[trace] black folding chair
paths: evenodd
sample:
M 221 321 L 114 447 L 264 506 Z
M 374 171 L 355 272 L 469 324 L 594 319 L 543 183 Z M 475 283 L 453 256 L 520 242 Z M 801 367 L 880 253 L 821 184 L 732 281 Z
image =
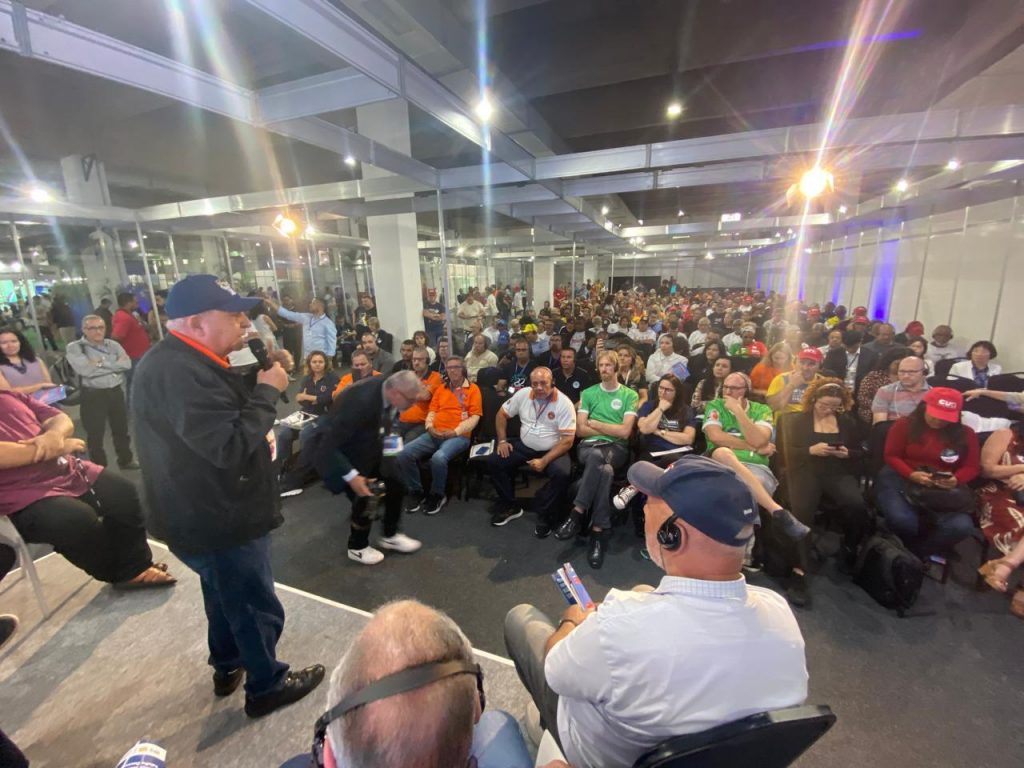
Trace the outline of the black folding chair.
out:
M 759 768 L 784 768 L 790 765 L 825 734 L 837 720 L 828 706 L 801 706 L 759 713 L 697 733 L 671 738 L 642 756 L 633 764 L 633 768 L 748 768 L 755 765 Z

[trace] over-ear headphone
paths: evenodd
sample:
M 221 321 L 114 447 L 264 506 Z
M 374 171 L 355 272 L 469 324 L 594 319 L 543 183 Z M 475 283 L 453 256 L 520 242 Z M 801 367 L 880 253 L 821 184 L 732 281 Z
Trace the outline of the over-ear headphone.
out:
M 680 527 L 676 525 L 676 521 L 680 519 L 677 515 L 673 514 L 661 525 L 657 532 L 656 537 L 659 544 L 664 550 L 675 551 L 682 545 L 683 537 L 683 533 Z
M 483 670 L 478 664 L 462 661 L 448 661 L 446 662 L 430 662 L 409 668 L 384 677 L 349 695 L 316 721 L 312 751 L 313 765 L 322 768 L 325 764 L 324 754 L 327 726 L 334 720 L 350 711 L 369 703 L 423 687 L 437 681 L 460 674 L 474 674 L 476 678 L 477 693 L 481 711 L 487 708 L 483 685 Z

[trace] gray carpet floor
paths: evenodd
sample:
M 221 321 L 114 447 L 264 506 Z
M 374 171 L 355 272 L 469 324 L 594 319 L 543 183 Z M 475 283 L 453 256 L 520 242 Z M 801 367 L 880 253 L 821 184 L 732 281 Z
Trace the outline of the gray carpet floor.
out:
M 168 766 L 179 768 L 198 766 L 273 768 L 310 747 L 313 723 L 325 708 L 327 681 L 301 702 L 257 721 L 243 713 L 243 691 L 222 700 L 213 696 L 205 645 L 205 620 L 197 577 L 164 552 L 155 548 L 155 555 L 169 563 L 180 584 L 166 590 L 121 593 L 91 579 L 55 554 L 41 559 L 37 565 L 53 615 L 44 622 L 27 580 L 13 572 L 0 587 L 0 611 L 19 614 L 22 624 L 17 635 L 0 654 L 0 727 L 22 748 L 35 768 L 111 768 L 138 739 L 151 739 L 168 749 Z M 320 661 L 331 671 L 366 620 L 365 614 L 281 586 L 278 592 L 288 618 L 279 649 L 280 658 L 299 667 Z M 504 709 L 522 720 L 528 697 L 508 661 L 480 654 L 489 706 Z

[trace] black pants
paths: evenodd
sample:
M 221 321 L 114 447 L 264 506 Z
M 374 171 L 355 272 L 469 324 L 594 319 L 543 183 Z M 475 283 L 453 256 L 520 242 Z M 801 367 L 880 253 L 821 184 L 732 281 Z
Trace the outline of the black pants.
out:
M 122 467 L 130 464 L 133 460 L 128 429 L 127 408 L 123 388 L 119 386 L 112 389 L 97 389 L 83 388 L 81 395 L 81 417 L 90 458 L 94 463 L 104 466 L 108 464 L 104 444 L 105 428 L 109 422 L 118 463 Z
M 511 441 L 512 451 L 507 458 L 502 458 L 496 450 L 487 458 L 488 470 L 500 502 L 510 508 L 516 501 L 513 483 L 516 471 L 530 460 L 542 457 L 547 452 L 526 447 L 518 438 Z M 558 505 L 569 483 L 571 467 L 571 463 L 568 455 L 562 455 L 547 465 L 543 473 L 549 480 L 534 496 L 533 508 L 540 518 L 550 524 L 555 524 Z
M 79 497 L 52 497 L 41 499 L 9 517 L 26 542 L 51 544 L 58 553 L 96 579 L 105 582 L 118 582 L 131 580 L 152 565 L 152 555 L 146 537 L 138 495 L 134 484 L 119 475 L 104 470 L 100 475 L 90 491 Z
M 4 768 L 28 768 L 29 762 L 25 756 L 11 740 L 0 730 L 0 765 Z
M 823 499 L 828 501 L 838 516 L 843 533 L 843 547 L 848 551 L 855 551 L 871 530 L 872 518 L 862 494 L 857 480 L 852 474 L 820 472 L 811 467 L 788 470 L 787 489 L 792 514 L 806 525 L 810 525 Z
M 383 499 L 357 496 L 347 486 L 345 492 L 352 504 L 350 535 L 348 542 L 348 549 L 362 549 L 369 546 L 369 536 L 373 521 L 379 515 L 382 520 L 382 530 L 384 538 L 393 536 L 398 532 L 405 493 L 405 487 L 397 477 L 397 464 L 394 457 L 383 457 L 380 467 L 380 479 L 384 481 L 386 490 Z M 383 514 L 378 513 L 383 506 Z
M 53 330 L 51 326 L 40 324 L 40 332 L 42 336 L 42 344 L 44 352 L 48 347 L 54 351 L 58 351 L 58 345 L 53 333 Z

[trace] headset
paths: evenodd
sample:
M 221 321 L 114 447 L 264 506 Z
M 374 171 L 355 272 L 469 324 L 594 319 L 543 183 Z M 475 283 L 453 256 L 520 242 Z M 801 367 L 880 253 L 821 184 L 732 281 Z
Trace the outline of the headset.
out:
M 656 537 L 660 547 L 665 550 L 672 551 L 678 550 L 683 544 L 684 533 L 683 529 L 676 525 L 676 521 L 681 519 L 678 515 L 672 514 L 660 527 L 657 532 Z
M 442 662 L 430 662 L 408 668 L 384 677 L 350 694 L 316 721 L 312 749 L 313 765 L 317 768 L 325 768 L 324 754 L 327 727 L 333 721 L 351 711 L 372 702 L 424 687 L 434 682 L 460 674 L 474 674 L 481 711 L 487 707 L 483 684 L 483 671 L 479 664 L 463 661 L 446 661 Z

